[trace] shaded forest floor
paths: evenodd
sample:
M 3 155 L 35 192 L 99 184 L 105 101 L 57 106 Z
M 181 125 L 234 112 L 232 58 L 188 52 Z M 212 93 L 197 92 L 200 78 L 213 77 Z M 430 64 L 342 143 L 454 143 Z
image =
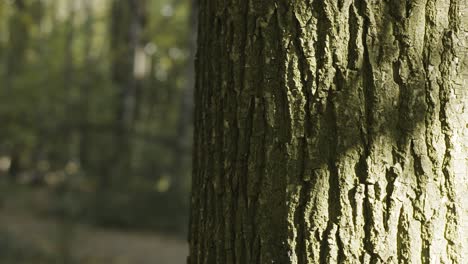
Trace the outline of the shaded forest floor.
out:
M 43 216 L 34 212 L 30 207 L 34 205 L 40 206 L 42 193 L 37 192 L 26 199 L 15 195 L 3 196 L 3 204 L 0 209 L 0 262 L 6 264 L 64 264 L 64 262 L 86 264 L 172 264 L 185 263 L 188 252 L 186 242 L 181 239 L 149 232 L 137 231 L 125 231 L 114 229 L 104 229 L 84 224 L 70 224 L 53 217 Z M 64 261 L 65 257 L 71 261 Z

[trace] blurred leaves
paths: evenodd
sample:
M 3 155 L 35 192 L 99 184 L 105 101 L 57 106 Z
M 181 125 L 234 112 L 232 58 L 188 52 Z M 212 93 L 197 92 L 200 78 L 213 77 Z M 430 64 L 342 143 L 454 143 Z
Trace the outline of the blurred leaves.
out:
M 116 15 L 112 0 L 31 0 L 27 1 L 0 1 L 0 84 L 0 156 L 12 163 L 8 172 L 28 182 L 38 182 L 55 192 L 61 188 L 81 198 L 69 200 L 85 204 L 82 215 L 99 218 L 90 209 L 102 196 L 96 192 L 105 192 L 106 207 L 100 208 L 107 220 L 95 219 L 91 221 L 110 223 L 114 222 L 132 227 L 157 227 L 159 219 L 163 222 L 172 222 L 161 215 L 184 219 L 186 215 L 190 168 L 190 150 L 188 146 L 180 152 L 180 142 L 191 141 L 178 133 L 180 122 L 190 122 L 190 114 L 181 107 L 185 89 L 191 84 L 186 79 L 190 51 L 189 2 L 176 0 L 142 1 L 145 21 L 137 35 L 137 44 L 133 45 L 129 38 L 135 16 L 143 16 L 124 5 Z M 133 91 L 135 106 L 134 120 L 126 127 L 121 127 L 117 110 L 124 105 L 120 88 L 130 80 L 138 82 Z M 98 185 L 108 178 L 104 191 Z M 131 0 L 113 0 L 120 3 L 131 3 Z M 182 222 L 178 228 L 184 229 L 186 223 Z M 118 20 L 125 23 L 112 26 Z M 122 145 L 121 134 L 127 143 Z M 68 194 L 56 199 L 65 199 Z

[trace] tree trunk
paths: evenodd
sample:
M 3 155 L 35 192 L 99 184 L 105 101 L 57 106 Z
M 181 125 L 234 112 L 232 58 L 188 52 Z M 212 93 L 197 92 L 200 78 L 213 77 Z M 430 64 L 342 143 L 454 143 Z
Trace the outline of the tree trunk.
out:
M 93 6 L 92 5 L 92 0 L 83 1 L 86 19 L 84 25 L 85 38 L 83 48 L 85 70 L 83 80 L 80 86 L 80 94 L 79 101 L 81 116 L 80 114 L 79 141 L 79 162 L 81 167 L 88 169 L 90 164 L 89 154 L 90 142 L 90 133 L 88 125 L 87 125 L 90 119 L 90 105 L 89 100 L 94 79 L 93 66 L 93 59 L 92 54 L 94 30 L 93 27 L 95 22 Z
M 15 76 L 22 70 L 28 43 L 30 39 L 31 19 L 31 13 L 28 5 L 24 4 L 24 0 L 14 1 L 14 11 L 9 21 L 9 31 L 8 48 L 6 56 L 6 66 L 4 79 L 5 79 L 4 87 L 7 91 L 11 90 L 12 82 Z
M 186 176 L 187 170 L 191 165 L 190 153 L 192 136 L 193 110 L 193 99 L 195 76 L 194 62 L 196 50 L 197 18 L 198 0 L 191 0 L 190 3 L 189 28 L 188 49 L 189 55 L 187 60 L 186 79 L 180 98 L 179 113 L 176 136 L 177 141 L 173 148 L 174 157 L 173 172 L 172 174 L 176 191 L 180 192 L 180 194 L 187 194 L 187 178 Z
M 111 42 L 112 78 L 114 86 L 117 88 L 117 96 L 115 112 L 115 128 L 113 136 L 115 144 L 111 154 L 111 161 L 103 169 L 105 172 L 101 184 L 106 188 L 116 182 L 121 183 L 123 179 L 129 176 L 130 172 L 132 152 L 132 141 L 131 136 L 135 119 L 136 99 L 137 89 L 141 88 L 141 78 L 135 74 L 135 57 L 138 51 L 142 49 L 145 25 L 146 25 L 146 1 L 138 0 L 113 0 L 111 11 L 111 30 L 110 34 Z M 118 179 L 110 180 L 111 176 Z M 107 168 L 110 164 L 113 168 Z
M 200 1 L 198 52 L 196 63 L 194 165 L 191 210 L 189 263 L 461 263 L 468 258 L 467 162 L 468 144 L 468 93 L 463 84 L 467 79 L 467 18 L 461 14 L 468 8 L 465 0 L 372 1 L 368 0 L 258 1 L 215 1 Z

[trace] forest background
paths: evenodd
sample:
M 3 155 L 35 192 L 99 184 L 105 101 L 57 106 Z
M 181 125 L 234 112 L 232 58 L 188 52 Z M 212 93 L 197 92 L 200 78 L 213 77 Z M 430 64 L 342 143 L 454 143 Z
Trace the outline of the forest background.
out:
M 190 1 L 169 0 L 1 0 L 0 6 L 0 263 L 73 263 L 182 263 L 187 255 L 186 237 L 191 165 L 193 69 L 192 64 L 195 34 L 195 22 Z

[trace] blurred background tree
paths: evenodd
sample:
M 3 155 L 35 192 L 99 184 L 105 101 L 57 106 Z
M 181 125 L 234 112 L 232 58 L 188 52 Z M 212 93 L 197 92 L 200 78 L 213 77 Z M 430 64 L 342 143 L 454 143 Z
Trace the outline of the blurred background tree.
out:
M 4 207 L 2 214 L 12 214 L 11 209 L 62 219 L 69 230 L 70 225 L 83 223 L 107 227 L 156 231 L 185 236 L 187 216 L 191 166 L 192 96 L 193 76 L 192 61 L 195 23 L 190 1 L 166 0 L 1 0 L 0 5 L 0 177 L 2 189 L 1 200 Z M 29 200 L 18 207 L 18 200 Z M 42 205 L 36 195 L 44 197 Z

